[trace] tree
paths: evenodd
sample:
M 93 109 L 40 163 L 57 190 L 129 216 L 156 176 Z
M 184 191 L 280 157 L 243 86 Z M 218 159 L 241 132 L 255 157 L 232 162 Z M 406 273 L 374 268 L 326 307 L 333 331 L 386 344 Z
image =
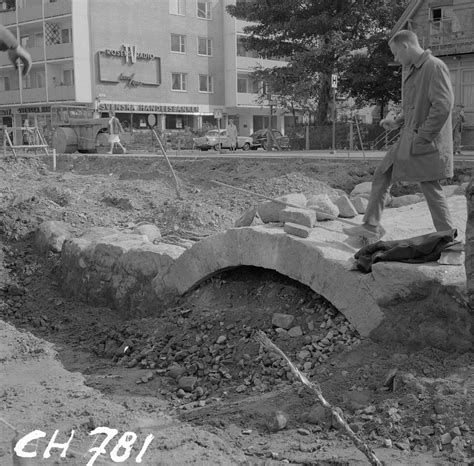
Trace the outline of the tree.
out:
M 307 78 L 302 81 L 301 76 L 305 76 L 305 70 L 302 70 L 298 63 L 292 63 L 286 67 L 263 68 L 259 67 L 251 74 L 256 81 L 265 83 L 265 87 L 261 92 L 258 101 L 263 104 L 272 95 L 278 106 L 293 114 L 294 121 L 294 126 L 296 126 L 296 116 L 298 110 L 304 110 L 313 113 L 317 110 L 318 84 L 317 75 L 311 79 Z
M 393 59 L 387 40 L 387 35 L 383 33 L 373 37 L 373 43 L 366 50 L 357 52 L 346 58 L 345 69 L 340 84 L 341 90 L 349 96 L 354 98 L 356 103 L 360 107 L 377 104 L 380 105 L 380 119 L 384 117 L 386 108 L 389 102 L 399 102 L 401 98 L 401 76 L 399 68 L 388 65 Z
M 245 33 L 244 44 L 249 50 L 256 50 L 263 58 L 290 57 L 289 63 L 306 73 L 299 76 L 302 81 L 306 80 L 310 83 L 318 82 L 317 93 L 317 122 L 326 122 L 331 91 L 330 84 L 330 77 L 334 72 L 343 75 L 350 62 L 347 58 L 356 50 L 370 49 L 374 37 L 380 41 L 380 34 L 389 30 L 403 10 L 408 0 L 284 0 L 266 0 L 249 3 L 240 2 L 227 8 L 228 12 L 235 17 L 252 23 L 244 28 Z

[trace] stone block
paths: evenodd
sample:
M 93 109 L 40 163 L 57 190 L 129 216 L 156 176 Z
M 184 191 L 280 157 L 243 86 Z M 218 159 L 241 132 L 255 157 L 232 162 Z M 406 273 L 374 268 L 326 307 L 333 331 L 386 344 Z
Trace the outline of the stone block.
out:
M 41 253 L 47 253 L 48 251 L 61 252 L 64 241 L 71 238 L 72 234 L 70 225 L 61 221 L 46 221 L 39 226 L 35 234 L 34 241 L 37 251 Z
M 192 376 L 181 376 L 183 377 L 179 378 L 178 384 L 179 388 L 185 391 L 186 392 L 192 392 L 194 389 L 197 382 L 197 378 Z
M 267 201 L 259 204 L 257 210 L 259 215 L 261 219 L 264 223 L 275 222 L 280 222 L 279 217 L 280 211 L 287 207 L 283 204 L 272 201 Z M 305 195 L 301 193 L 293 193 L 276 198 L 276 200 L 295 205 L 296 206 L 305 207 L 307 200 Z
M 311 229 L 302 225 L 300 225 L 289 222 L 284 224 L 284 231 L 289 234 L 303 238 L 308 238 L 311 232 Z
M 322 194 L 318 195 L 309 196 L 308 201 L 306 206 L 315 210 L 316 216 L 317 221 L 328 220 L 332 219 L 339 216 L 339 209 L 330 198 L 327 194 Z
M 280 211 L 280 222 L 287 223 L 287 222 L 305 226 L 309 228 L 313 227 L 316 221 L 316 214 L 313 210 L 292 208 L 293 207 L 288 207 Z
M 289 331 L 288 329 L 288 335 L 293 338 L 302 336 L 303 334 L 303 332 L 300 326 L 294 326 L 296 327 L 292 327 Z
M 356 196 L 352 201 L 354 207 L 359 214 L 365 214 L 368 204 L 368 200 L 365 198 L 361 196 Z
M 364 183 L 357 184 L 351 192 L 349 197 L 356 197 L 360 195 L 363 197 L 368 198 L 370 195 L 372 187 L 372 182 L 362 182 Z
M 234 226 L 235 227 L 237 228 L 244 227 L 252 225 L 252 223 L 254 219 L 257 214 L 257 206 L 254 206 L 248 210 L 240 217 L 235 221 Z
M 274 313 L 272 317 L 272 325 L 276 327 L 285 329 L 289 329 L 294 320 L 294 316 L 293 315 L 278 313 Z
M 341 196 L 336 202 L 336 206 L 338 207 L 339 211 L 339 216 L 343 218 L 352 218 L 358 215 L 358 213 L 356 209 L 350 200 L 347 196 Z
M 424 197 L 420 195 L 414 194 L 412 195 L 405 195 L 397 197 L 393 197 L 391 200 L 390 207 L 395 208 L 414 204 L 423 201 Z
M 151 224 L 145 224 L 137 226 L 133 229 L 133 233 L 134 233 L 146 236 L 150 242 L 154 242 L 155 243 L 160 242 L 162 238 L 161 235 L 160 229 L 155 225 Z

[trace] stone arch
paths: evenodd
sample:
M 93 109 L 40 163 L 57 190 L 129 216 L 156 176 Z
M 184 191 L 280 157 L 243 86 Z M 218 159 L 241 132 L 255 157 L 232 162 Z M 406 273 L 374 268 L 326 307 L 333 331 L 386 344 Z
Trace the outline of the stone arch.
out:
M 225 231 L 204 239 L 186 251 L 165 271 L 154 279 L 154 288 L 157 295 L 172 293 L 184 294 L 207 278 L 225 269 L 240 266 L 254 266 L 274 270 L 306 285 L 332 303 L 351 322 L 361 335 L 367 335 L 382 322 L 384 316 L 376 301 L 377 297 L 368 285 L 372 279 L 368 276 L 358 273 L 348 273 L 352 251 L 340 243 L 329 244 L 312 240 L 306 240 L 284 233 L 280 227 L 266 225 L 261 227 L 238 228 Z

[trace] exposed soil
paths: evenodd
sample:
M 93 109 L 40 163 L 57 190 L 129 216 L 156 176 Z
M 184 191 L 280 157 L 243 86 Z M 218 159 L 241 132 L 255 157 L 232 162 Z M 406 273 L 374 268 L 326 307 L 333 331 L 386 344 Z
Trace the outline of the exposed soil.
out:
M 193 158 L 172 162 L 180 180 L 180 200 L 177 196 L 167 165 L 162 158 L 71 156 L 59 159 L 57 172 L 51 171 L 50 162 L 37 158 L 3 160 L 0 169 L 0 229 L 2 246 L 0 266 L 0 318 L 53 344 L 66 370 L 83 373 L 86 383 L 131 413 L 163 413 L 205 432 L 197 443 L 209 453 L 205 462 L 191 447 L 171 464 L 361 464 L 368 462 L 310 391 L 302 387 L 283 361 L 260 347 L 253 338 L 254 330 L 263 330 L 312 381 L 318 382 L 327 401 L 341 408 L 350 426 L 386 464 L 472 464 L 474 460 L 474 362 L 473 353 L 449 354 L 433 348 L 386 347 L 363 339 L 330 303 L 303 285 L 272 271 L 247 267 L 222 272 L 165 309 L 157 308 L 153 315 L 125 316 L 110 308 L 97 308 L 64 298 L 59 292 L 58 255 L 38 256 L 33 247 L 33 232 L 45 220 L 65 220 L 79 233 L 96 226 L 127 228 L 146 222 L 159 226 L 165 241 L 182 244 L 230 227 L 257 200 L 251 196 L 212 184 L 217 180 L 271 197 L 294 192 L 310 193 L 331 187 L 349 192 L 358 183 L 370 181 L 376 165 L 375 161 L 235 160 Z M 175 444 L 162 440 L 142 464 L 162 464 L 158 452 L 184 444 L 186 435 L 177 431 Z M 272 322 L 274 312 L 295 316 L 289 332 L 275 332 Z M 471 163 L 457 165 L 453 184 L 465 181 L 471 176 Z M 31 415 L 31 430 L 41 425 L 51 433 L 56 427 L 53 420 Z M 0 445 L 0 465 L 10 464 L 11 447 L 7 438 Z M 14 424 L 26 409 L 8 405 L 8 421 Z M 88 423 L 93 413 L 75 412 L 70 424 Z M 415 184 L 394 185 L 393 195 L 415 192 Z M 87 459 L 70 458 L 68 464 L 86 465 Z M 216 434 L 224 443 L 217 445 L 205 433 Z M 30 405 L 36 404 L 36 393 L 31 393 Z M 53 456 L 47 464 L 59 464 Z

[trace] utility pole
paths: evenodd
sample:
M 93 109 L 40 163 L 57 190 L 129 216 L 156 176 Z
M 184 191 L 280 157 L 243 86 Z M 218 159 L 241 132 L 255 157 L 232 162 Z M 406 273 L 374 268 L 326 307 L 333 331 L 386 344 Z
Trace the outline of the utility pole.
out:
M 305 149 L 308 151 L 310 147 L 309 146 L 309 113 L 307 110 L 303 115 L 303 123 L 305 126 Z
M 269 121 L 267 131 L 267 152 L 271 152 L 272 150 L 273 145 L 272 124 L 273 106 L 275 105 L 275 101 L 273 100 L 273 96 L 270 95 L 268 100 L 269 104 L 270 111 L 269 116 Z
M 336 74 L 332 74 L 331 77 L 331 85 L 333 97 L 332 120 L 333 120 L 332 133 L 332 153 L 336 153 L 336 91 L 338 82 L 338 78 Z

